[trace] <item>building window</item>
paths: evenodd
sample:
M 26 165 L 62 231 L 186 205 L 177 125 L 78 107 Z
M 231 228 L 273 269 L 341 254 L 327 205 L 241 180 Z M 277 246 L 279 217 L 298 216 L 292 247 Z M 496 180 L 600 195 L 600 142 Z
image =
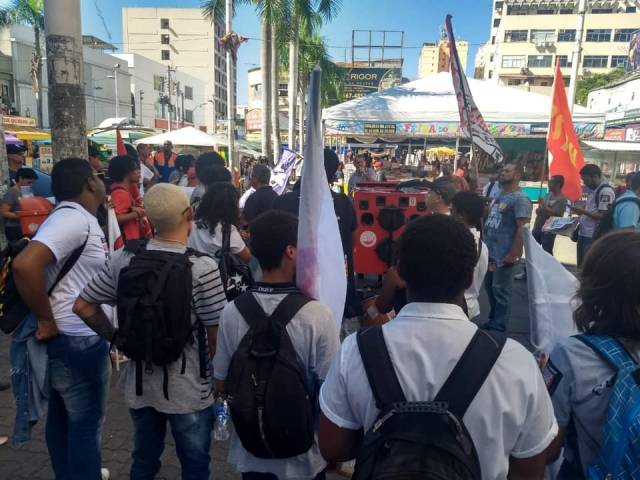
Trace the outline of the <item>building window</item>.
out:
M 506 30 L 505 33 L 505 42 L 526 42 L 528 38 L 528 30 Z
M 571 8 L 561 8 L 559 11 L 560 14 L 564 15 L 569 14 L 573 14 L 574 12 L 575 11 Z
M 164 84 L 165 80 L 164 76 L 154 75 L 154 90 L 159 92 L 163 92 L 164 90 Z
M 586 42 L 609 42 L 611 39 L 611 29 L 588 29 L 586 33 Z
M 506 55 L 502 57 L 502 68 L 522 68 L 526 66 L 526 57 L 523 55 Z
M 185 109 L 184 112 L 184 121 L 188 122 L 189 123 L 193 123 L 193 110 L 189 110 Z
M 520 85 L 522 84 L 522 80 L 518 79 L 510 79 L 508 80 L 507 81 L 507 85 L 510 86 L 515 86 Z
M 549 86 L 549 82 L 547 81 L 541 81 L 539 84 L 539 86 L 543 86 L 544 87 Z
M 615 29 L 614 40 L 616 42 L 630 42 L 633 35 L 633 33 L 638 29 L 617 29 L 616 31 Z
M 279 97 L 288 97 L 288 84 L 279 84 L 278 93 L 279 91 Z
M 161 53 L 161 59 L 164 60 L 170 60 L 170 51 L 168 50 L 162 50 Z
M 170 35 L 168 34 L 162 34 L 161 37 L 161 44 L 165 45 L 169 45 L 170 43 Z
M 556 13 L 555 9 L 537 9 L 536 13 L 538 14 L 536 15 L 552 15 Z
M 495 41 L 496 37 L 494 36 L 492 36 L 491 43 L 493 46 L 495 43 Z
M 554 39 L 556 35 L 554 30 L 531 30 L 531 34 L 530 39 L 531 43 L 539 43 L 550 42 Z
M 557 41 L 560 42 L 574 42 L 575 40 L 576 34 L 576 30 L 574 29 L 560 29 L 558 32 Z
M 160 19 L 160 23 L 161 29 L 168 29 L 170 28 L 169 23 L 169 19 L 165 18 Z
M 625 10 L 625 13 L 636 13 L 636 7 L 634 6 L 627 6 Z
M 596 14 L 609 14 L 614 13 L 612 8 L 592 8 L 591 13 Z
M 185 98 L 189 100 L 193 100 L 193 88 L 189 86 L 185 86 L 184 92 L 185 94 Z
M 494 6 L 495 10 L 500 11 L 502 10 L 504 2 L 502 1 L 496 1 Z
M 629 57 L 625 55 L 613 55 L 611 58 L 611 68 L 620 68 L 625 69 L 628 67 L 629 61 Z
M 528 15 L 529 13 L 527 9 L 517 6 L 507 6 L 507 15 L 511 15 L 518 16 Z
M 552 63 L 552 55 L 528 55 L 527 66 L 530 68 L 546 68 L 551 67 Z
M 500 18 L 496 18 L 495 20 L 494 18 L 493 25 L 494 27 L 498 27 L 500 24 L 501 19 Z
M 569 55 L 557 55 L 556 58 L 556 62 L 559 63 L 560 67 L 564 68 L 573 66 L 572 65 L 572 60 L 567 56 Z
M 493 76 L 493 71 L 489 71 L 488 73 L 488 77 L 490 80 Z
M 608 56 L 590 55 L 586 55 L 583 60 L 583 68 L 607 68 L 608 62 Z

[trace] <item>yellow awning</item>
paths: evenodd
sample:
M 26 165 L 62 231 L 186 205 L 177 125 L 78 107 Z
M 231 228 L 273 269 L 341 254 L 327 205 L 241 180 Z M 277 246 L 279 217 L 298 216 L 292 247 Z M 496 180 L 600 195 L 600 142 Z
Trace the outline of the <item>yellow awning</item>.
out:
M 6 131 L 21 140 L 47 140 L 51 139 L 51 133 L 47 131 L 38 129 L 34 127 L 19 127 L 7 126 Z

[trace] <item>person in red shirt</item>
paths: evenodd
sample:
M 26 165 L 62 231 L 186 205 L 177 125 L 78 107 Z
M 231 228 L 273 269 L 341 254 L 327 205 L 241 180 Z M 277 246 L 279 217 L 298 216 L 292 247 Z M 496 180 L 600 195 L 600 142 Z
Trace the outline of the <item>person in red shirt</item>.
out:
M 112 158 L 109 167 L 109 176 L 112 182 L 111 187 L 111 199 L 121 231 L 125 241 L 141 239 L 148 234 L 145 224 L 146 217 L 138 187 L 140 180 L 140 166 L 137 160 L 129 156 L 117 156 Z

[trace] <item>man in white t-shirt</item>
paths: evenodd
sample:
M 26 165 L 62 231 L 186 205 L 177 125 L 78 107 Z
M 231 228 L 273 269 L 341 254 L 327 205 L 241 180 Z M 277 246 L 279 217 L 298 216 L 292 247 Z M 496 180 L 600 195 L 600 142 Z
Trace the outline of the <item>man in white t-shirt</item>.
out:
M 37 339 L 47 341 L 50 387 L 46 433 L 47 446 L 56 478 L 94 480 L 101 478 L 101 426 L 104 415 L 110 370 L 107 342 L 95 334 L 72 310 L 73 304 L 84 287 L 105 265 L 108 259 L 108 249 L 106 240 L 95 216 L 97 209 L 105 200 L 105 188 L 95 171 L 85 159 L 72 158 L 62 160 L 55 165 L 52 172 L 52 190 L 59 204 L 39 229 L 34 238 L 14 262 L 14 274 L 21 297 L 38 321 Z
M 250 226 L 252 234 L 251 241 L 252 251 L 258 260 L 263 271 L 263 280 L 250 290 L 266 315 L 271 315 L 289 293 L 300 293 L 294 283 L 296 267 L 296 251 L 298 222 L 295 216 L 286 212 L 272 210 L 258 217 Z M 315 396 L 339 347 L 338 330 L 330 309 L 317 301 L 310 301 L 301 308 L 287 324 L 286 329 L 303 370 L 306 374 L 305 380 Z M 291 458 L 275 459 L 257 458 L 243 447 L 236 433 L 232 431 L 228 461 L 242 474 L 243 480 L 271 480 L 323 478 L 326 464 L 321 455 L 316 440 L 307 452 Z M 234 303 L 230 303 L 225 307 L 220 321 L 214 365 L 214 375 L 219 393 L 225 393 L 225 386 L 232 358 L 244 336 L 249 330 L 249 326 Z
M 465 225 L 448 216 L 434 215 L 412 221 L 402 235 L 398 250 L 398 271 L 406 283 L 409 302 L 394 320 L 381 327 L 394 370 L 407 401 L 432 401 L 461 357 L 478 328 L 463 313 L 464 292 L 471 285 L 478 249 L 473 237 Z M 463 420 L 477 451 L 483 479 L 528 478 L 543 478 L 546 458 L 545 452 L 558 430 L 551 402 L 535 358 L 517 342 L 508 338 L 495 363 L 463 416 Z M 339 462 L 354 458 L 361 445 L 363 432 L 371 429 L 379 414 L 364 368 L 355 334 L 345 340 L 321 389 L 320 449 L 328 462 Z

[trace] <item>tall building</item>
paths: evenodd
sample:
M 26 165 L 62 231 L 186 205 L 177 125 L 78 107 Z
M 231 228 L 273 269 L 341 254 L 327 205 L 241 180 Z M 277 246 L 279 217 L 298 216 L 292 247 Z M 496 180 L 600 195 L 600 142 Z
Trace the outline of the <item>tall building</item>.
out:
M 424 43 L 420 52 L 418 70 L 418 78 L 423 78 L 426 76 L 436 74 L 445 71 L 449 71 L 450 67 L 450 53 L 449 42 L 446 40 L 442 40 L 437 43 Z M 468 42 L 464 41 L 456 41 L 457 48 L 459 57 L 465 71 L 467 66 L 468 46 Z
M 123 26 L 123 51 L 137 54 L 163 64 L 171 69 L 188 74 L 204 81 L 206 102 L 205 111 L 207 132 L 215 132 L 219 120 L 226 119 L 227 109 L 226 59 L 224 53 L 218 45 L 218 39 L 224 35 L 224 27 L 221 20 L 212 22 L 204 18 L 200 8 L 122 8 Z M 235 84 L 236 70 L 234 67 L 234 96 L 236 91 Z
M 173 86 L 171 100 L 167 96 L 167 66 L 137 54 L 112 54 L 117 60 L 121 60 L 120 64 L 126 66 L 131 77 L 130 86 L 131 103 L 133 107 L 131 116 L 137 124 L 153 128 L 168 129 L 169 117 L 169 105 L 172 105 L 172 128 L 178 128 L 184 126 L 194 126 L 198 128 L 206 128 L 206 119 L 204 107 L 208 104 L 205 94 L 205 82 L 180 70 L 172 74 L 172 80 Z
M 510 85 L 536 92 L 550 94 L 556 61 L 560 62 L 567 85 L 569 80 L 577 28 L 577 0 L 493 0 L 490 40 L 476 55 L 475 78 L 489 79 L 503 85 Z M 609 71 L 616 68 L 625 68 L 628 61 L 629 43 L 634 32 L 640 29 L 640 0 L 599 0 L 590 2 L 586 14 L 582 40 L 583 50 L 578 75 L 582 76 Z
M 126 64 L 121 63 L 113 75 L 119 60 L 102 50 L 115 50 L 115 47 L 93 37 L 84 36 L 83 66 L 87 127 L 95 127 L 109 117 L 132 118 L 132 107 L 130 89 L 130 74 Z M 32 57 L 35 51 L 35 40 L 33 28 L 22 25 L 14 25 L 0 29 L 0 109 L 13 115 L 37 118 L 37 102 L 34 93 L 34 83 L 32 75 Z M 49 128 L 48 94 L 48 78 L 46 61 L 43 61 L 42 77 L 43 109 L 43 128 Z M 118 86 L 118 106 L 116 109 L 116 81 Z

